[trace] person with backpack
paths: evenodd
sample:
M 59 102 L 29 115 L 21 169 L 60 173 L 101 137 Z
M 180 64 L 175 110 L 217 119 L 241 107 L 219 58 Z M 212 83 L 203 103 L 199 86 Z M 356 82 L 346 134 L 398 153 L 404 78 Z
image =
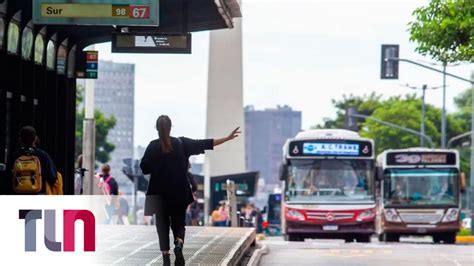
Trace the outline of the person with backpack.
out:
M 189 204 L 194 201 L 188 176 L 188 162 L 190 156 L 204 153 L 205 150 L 212 150 L 214 146 L 220 145 L 237 137 L 241 133 L 238 127 L 234 130 L 226 137 L 219 139 L 215 139 L 195 140 L 183 137 L 179 138 L 171 137 L 170 135 L 172 124 L 171 120 L 168 116 L 162 115 L 156 120 L 156 128 L 159 134 L 159 138 L 150 142 L 140 163 L 143 174 L 150 174 L 150 179 L 145 204 L 145 215 L 156 215 L 156 224 L 160 247 L 163 257 L 163 261 L 164 265 L 170 265 L 170 248 L 169 229 L 171 228 L 173 233 L 175 246 L 174 251 L 176 258 L 175 265 L 184 265 L 185 261 L 183 254 L 183 248 L 185 233 L 186 210 Z
M 56 168 L 53 161 L 47 152 L 37 147 L 38 137 L 35 129 L 31 126 L 23 126 L 19 132 L 19 141 L 20 147 L 17 151 L 13 153 L 7 163 L 6 173 L 7 183 L 9 194 L 24 195 L 43 195 L 47 194 L 47 185 L 51 189 L 57 184 L 58 176 Z
M 116 215 L 119 208 L 119 201 L 118 197 L 119 193 L 119 189 L 118 184 L 114 178 L 110 174 L 111 168 L 109 164 L 105 164 L 101 166 L 101 172 L 96 176 L 99 180 L 98 185 L 106 199 L 106 208 L 108 216 L 106 222 L 109 223 L 113 222 L 112 218 Z

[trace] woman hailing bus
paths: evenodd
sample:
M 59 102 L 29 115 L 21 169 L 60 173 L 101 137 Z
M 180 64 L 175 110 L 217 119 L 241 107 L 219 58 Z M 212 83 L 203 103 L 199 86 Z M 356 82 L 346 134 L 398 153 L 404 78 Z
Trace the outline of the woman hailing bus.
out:
M 184 265 L 185 260 L 182 252 L 185 234 L 185 219 L 187 206 L 194 201 L 187 175 L 189 161 L 188 160 L 189 156 L 201 154 L 206 150 L 212 150 L 214 146 L 222 144 L 237 137 L 241 133 L 238 127 L 234 130 L 226 137 L 218 139 L 195 140 L 183 137 L 179 138 L 171 137 L 170 134 L 172 123 L 168 116 L 162 115 L 157 119 L 156 126 L 159 135 L 159 139 L 151 141 L 146 150 L 140 164 L 143 174 L 150 174 L 150 180 L 145 203 L 145 215 L 151 215 L 156 214 L 156 224 L 160 247 L 162 252 L 164 265 L 170 265 L 170 255 L 169 230 L 170 226 L 173 233 L 175 246 L 174 250 L 176 258 L 175 265 Z

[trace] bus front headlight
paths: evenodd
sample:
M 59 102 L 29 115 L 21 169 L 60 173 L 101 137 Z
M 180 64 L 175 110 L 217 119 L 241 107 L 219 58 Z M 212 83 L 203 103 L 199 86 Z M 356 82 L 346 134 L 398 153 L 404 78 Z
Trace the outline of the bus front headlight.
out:
M 453 222 L 458 220 L 458 218 L 459 210 L 455 208 L 449 208 L 443 218 L 442 222 Z
M 369 209 L 370 210 L 365 210 L 360 213 L 357 218 L 357 222 L 358 221 L 368 220 L 371 219 L 375 217 L 375 213 L 374 211 Z
M 305 219 L 304 215 L 300 212 L 301 211 L 289 209 L 287 212 L 287 217 L 291 219 L 302 221 L 306 220 Z
M 401 221 L 401 219 L 397 213 L 395 209 L 385 209 L 384 211 L 385 219 L 389 222 L 393 222 L 400 223 Z

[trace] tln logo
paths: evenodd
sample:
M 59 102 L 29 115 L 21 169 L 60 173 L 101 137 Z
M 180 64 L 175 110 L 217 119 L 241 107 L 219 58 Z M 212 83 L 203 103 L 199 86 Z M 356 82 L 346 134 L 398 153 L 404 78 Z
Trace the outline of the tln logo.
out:
M 95 218 L 92 212 L 85 210 L 63 210 L 63 241 L 64 247 L 63 251 L 70 252 L 75 251 L 75 222 L 78 220 L 82 220 L 84 224 L 84 251 L 95 251 Z M 19 219 L 25 219 L 25 251 L 32 252 L 36 251 L 36 220 L 42 220 L 42 210 L 19 210 Z M 62 251 L 62 244 L 60 241 L 56 241 L 55 234 L 56 223 L 55 216 L 55 210 L 44 210 L 44 242 L 46 247 L 51 251 L 59 252 Z

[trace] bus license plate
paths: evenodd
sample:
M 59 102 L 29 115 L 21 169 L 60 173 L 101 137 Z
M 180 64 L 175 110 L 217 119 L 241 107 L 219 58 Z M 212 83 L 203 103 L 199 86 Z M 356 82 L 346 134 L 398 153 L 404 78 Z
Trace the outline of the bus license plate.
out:
M 336 231 L 338 230 L 338 226 L 336 225 L 324 225 L 323 228 L 324 231 Z

